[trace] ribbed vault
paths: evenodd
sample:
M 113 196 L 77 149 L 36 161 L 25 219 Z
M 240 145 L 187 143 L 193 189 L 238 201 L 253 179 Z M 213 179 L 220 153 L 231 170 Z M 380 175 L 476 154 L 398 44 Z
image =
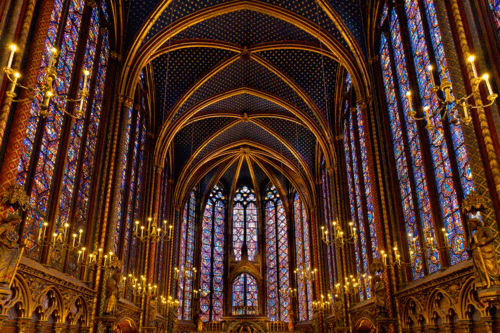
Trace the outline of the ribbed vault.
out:
M 156 144 L 155 151 L 155 163 L 162 166 L 167 156 L 174 159 L 170 173 L 176 181 L 174 198 L 179 206 L 193 186 L 200 185 L 205 193 L 218 181 L 224 182 L 232 191 L 243 178 L 257 188 L 264 179 L 272 181 L 285 197 L 285 183 L 296 187 L 306 200 L 314 200 L 315 164 L 319 153 L 324 155 L 328 167 L 336 163 L 333 143 L 335 124 L 338 120 L 338 82 L 348 70 L 361 96 L 365 95 L 366 64 L 359 55 L 363 53 L 364 45 L 359 24 L 353 18 L 360 18 L 359 6 L 353 4 L 352 8 L 343 3 L 342 11 L 338 15 L 336 2 L 317 1 L 286 1 L 282 0 L 252 1 L 245 0 L 180 2 L 165 0 L 146 4 L 134 3 L 130 9 L 132 27 L 128 32 L 129 42 L 125 68 L 120 85 L 121 94 L 132 96 L 140 72 L 146 70 L 153 78 Z

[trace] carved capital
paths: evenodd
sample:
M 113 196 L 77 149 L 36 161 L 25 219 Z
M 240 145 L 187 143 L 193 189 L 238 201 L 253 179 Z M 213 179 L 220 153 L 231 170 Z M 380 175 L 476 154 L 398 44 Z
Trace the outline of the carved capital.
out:
M 116 60 L 121 61 L 122 58 L 121 55 L 114 51 L 111 51 L 109 54 L 110 58 L 113 59 L 118 59 Z
M 487 207 L 487 198 L 483 195 L 478 194 L 476 191 L 471 191 L 463 201 L 462 204 L 462 212 L 465 214 L 471 213 L 476 214 L 477 212 L 481 212 L 485 210 Z
M 127 96 L 123 96 L 122 99 L 123 97 L 123 105 L 127 108 L 132 108 L 133 106 L 133 99 Z

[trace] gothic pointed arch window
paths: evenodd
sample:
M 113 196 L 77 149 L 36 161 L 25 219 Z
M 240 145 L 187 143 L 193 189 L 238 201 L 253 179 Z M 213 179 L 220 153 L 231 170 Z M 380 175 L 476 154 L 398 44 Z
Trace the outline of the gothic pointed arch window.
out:
M 194 233 L 195 235 L 196 205 L 196 194 L 194 189 L 190 194 L 184 209 L 180 235 L 179 264 L 179 270 L 181 273 L 178 282 L 178 291 L 179 309 L 178 316 L 179 320 L 183 320 L 188 321 L 192 319 L 193 282 L 194 252 L 195 242 Z
M 56 96 L 50 102 L 46 117 L 41 115 L 42 94 L 37 91 L 31 106 L 26 137 L 23 143 L 21 158 L 18 168 L 17 182 L 24 187 L 30 198 L 30 207 L 25 215 L 21 235 L 26 245 L 25 255 L 35 260 L 39 259 L 40 249 L 36 241 L 41 225 L 50 215 L 54 216 L 49 222 L 49 228 L 55 231 L 62 227 L 65 223 L 69 223 L 71 233 L 86 229 L 86 223 L 91 197 L 92 177 L 102 116 L 101 112 L 109 51 L 109 37 L 107 29 L 103 28 L 107 25 L 105 7 L 94 6 L 83 23 L 84 0 L 55 0 L 51 16 L 37 82 L 38 87 L 44 86 L 46 79 L 45 68 L 50 62 L 52 47 L 59 49 L 59 56 L 56 64 L 57 80 L 55 87 Z M 84 69 L 90 73 L 87 85 L 91 94 L 83 99 L 83 110 L 80 110 L 80 103 L 69 103 L 62 97 L 73 91 L 83 88 L 83 73 Z M 54 267 L 65 270 L 68 274 L 76 276 L 79 271 L 76 262 L 77 258 L 71 253 L 68 263 L 63 263 L 64 254 L 54 251 L 51 259 Z M 84 116 L 74 121 L 67 113 L 81 112 Z M 75 65 L 83 54 L 83 66 L 77 69 Z M 90 30 L 81 29 L 87 25 Z M 57 203 L 51 198 L 58 198 Z M 85 35 L 81 38 L 82 30 Z
M 248 249 L 248 260 L 253 261 L 257 253 L 257 210 L 255 193 L 253 189 L 245 185 L 239 188 L 236 192 L 233 201 L 234 204 L 233 209 L 233 248 L 235 259 L 239 262 L 242 258 L 242 247 L 245 242 Z
M 258 287 L 256 279 L 251 275 L 247 273 L 243 273 L 236 277 L 233 283 L 232 305 L 233 311 L 233 315 L 258 315 Z
M 452 124 L 450 114 L 441 122 L 438 115 L 430 120 L 436 130 L 432 131 L 425 130 L 424 125 L 411 121 L 410 112 L 427 106 L 434 110 L 438 102 L 431 92 L 432 80 L 427 68 L 432 64 L 437 69 L 435 79 L 437 86 L 442 79 L 449 79 L 449 72 L 441 40 L 441 35 L 434 6 L 434 0 L 405 1 L 401 9 L 390 4 L 387 9 L 388 15 L 383 23 L 380 38 L 380 58 L 396 167 L 400 195 L 403 203 L 401 208 L 405 223 L 405 234 L 401 236 L 406 238 L 407 246 L 410 250 L 409 256 L 412 266 L 412 277 L 417 280 L 425 275 L 437 271 L 446 261 L 453 265 L 466 259 L 464 228 L 463 218 L 460 213 L 459 202 L 474 189 L 468 157 L 460 124 Z M 440 234 L 443 227 L 450 242 L 449 251 L 439 253 L 438 248 L 443 246 L 444 236 Z M 412 86 L 418 89 L 412 93 L 412 106 L 406 96 Z
M 222 185 L 215 185 L 213 190 L 210 194 L 203 214 L 202 231 L 200 282 L 200 318 L 205 322 L 220 321 L 223 314 L 223 284 L 224 268 L 224 251 L 225 239 L 224 235 L 225 221 L 225 213 L 226 205 Z
M 308 220 L 305 207 L 298 193 L 294 193 L 293 207 L 295 227 L 296 259 L 296 275 L 298 295 L 298 317 L 300 321 L 310 320 L 312 317 L 313 288 L 311 280 L 312 264 L 309 221 Z
M 351 237 L 354 244 L 354 249 L 356 261 L 356 275 L 355 280 L 359 282 L 360 286 L 359 291 L 360 299 L 363 300 L 371 297 L 371 291 L 369 265 L 372 260 L 379 257 L 378 244 L 374 216 L 372 180 L 370 174 L 370 167 L 368 161 L 368 153 L 366 145 L 367 135 L 366 130 L 365 119 L 359 106 L 352 106 L 352 94 L 348 94 L 345 99 L 343 116 L 344 118 L 344 149 L 345 155 L 347 180 L 349 191 L 349 199 L 351 219 L 348 225 L 346 236 Z M 348 85 L 350 79 L 346 78 L 346 85 Z
M 286 292 L 281 292 L 286 290 L 290 287 L 289 266 L 289 250 L 287 228 L 287 220 L 284 207 L 281 198 L 274 185 L 269 184 L 266 190 L 264 203 L 265 207 L 266 258 L 267 280 L 267 308 L 268 316 L 271 321 L 277 321 L 288 322 L 288 316 L 290 308 L 290 295 Z

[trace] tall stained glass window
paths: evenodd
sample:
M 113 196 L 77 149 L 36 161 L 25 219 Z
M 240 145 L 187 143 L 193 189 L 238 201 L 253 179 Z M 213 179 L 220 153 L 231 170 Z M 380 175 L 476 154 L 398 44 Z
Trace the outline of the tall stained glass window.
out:
M 310 242 L 310 238 L 309 223 L 304 206 L 297 192 L 294 197 L 294 207 L 295 236 L 296 250 L 296 277 L 298 281 L 298 317 L 300 321 L 310 320 L 312 317 L 312 313 L 313 289 L 311 280 L 312 264 L 312 260 Z
M 192 319 L 192 313 L 191 308 L 192 302 L 193 278 L 194 256 L 194 236 L 195 218 L 196 196 L 195 191 L 192 191 L 186 204 L 184 210 L 183 219 L 181 227 L 181 241 L 180 246 L 179 269 L 182 273 L 179 279 L 179 288 L 178 297 L 180 306 L 178 316 L 179 320 L 184 320 L 188 321 Z
M 411 253 L 413 279 L 421 278 L 425 273 L 432 273 L 440 268 L 442 259 L 436 249 L 436 225 L 443 226 L 450 241 L 449 260 L 452 265 L 466 259 L 463 223 L 459 208 L 459 199 L 464 197 L 473 190 L 474 186 L 461 126 L 450 123 L 451 118 L 444 120 L 450 124 L 445 128 L 437 116 L 430 121 L 437 129 L 420 133 L 421 129 L 413 122 L 409 121 L 410 106 L 406 95 L 410 88 L 410 80 L 408 64 L 414 68 L 416 75 L 415 85 L 418 89 L 412 101 L 434 109 L 437 105 L 437 100 L 430 91 L 432 80 L 427 68 L 432 64 L 437 69 L 435 79 L 437 84 L 445 78 L 450 79 L 433 0 L 405 1 L 404 10 L 407 25 L 402 27 L 399 15 L 394 8 L 390 9 L 389 19 L 381 36 L 380 51 L 382 70 L 394 148 L 395 157 L 405 220 L 406 237 Z M 428 186 L 429 182 L 435 183 L 435 203 L 430 202 Z M 409 35 L 408 48 L 412 50 L 412 54 L 406 54 L 402 33 Z M 423 159 L 421 148 L 428 149 L 429 160 Z M 438 206 L 439 216 L 433 214 L 432 205 Z M 426 164 L 434 170 L 432 174 L 425 172 Z M 426 146 L 420 142 L 425 137 L 430 144 Z M 422 241 L 428 242 L 427 246 L 423 246 Z
M 257 211 L 256 200 L 254 190 L 247 186 L 243 186 L 237 190 L 234 198 L 233 215 L 233 247 L 235 258 L 239 262 L 242 258 L 242 247 L 245 242 L 248 249 L 248 260 L 253 261 L 257 252 Z
M 329 181 L 329 176 L 327 172 L 325 162 L 323 158 L 322 166 L 322 170 L 321 183 L 322 191 L 323 211 L 324 223 L 330 235 L 334 234 L 333 226 L 333 222 L 336 220 L 333 213 L 332 204 Z M 336 279 L 335 276 L 335 251 L 334 247 L 330 246 L 326 246 L 326 252 L 328 264 L 328 290 L 331 291 L 335 290 Z
M 257 283 L 255 278 L 249 274 L 245 273 L 236 277 L 233 286 L 232 304 L 233 308 L 233 314 L 238 315 L 254 315 L 258 314 L 258 288 Z
M 290 307 L 290 298 L 288 293 L 284 291 L 290 287 L 289 272 L 289 257 L 287 227 L 287 221 L 282 201 L 274 185 L 269 185 L 266 191 L 265 200 L 265 219 L 266 247 L 267 289 L 267 314 L 271 321 L 277 321 L 288 322 L 288 315 Z
M 89 19 L 90 30 L 84 43 L 78 44 L 85 0 L 56 0 L 52 11 L 38 78 L 37 87 L 46 84 L 45 69 L 53 55 L 50 50 L 54 47 L 59 50 L 59 56 L 55 66 L 57 70 L 57 80 L 54 86 L 56 94 L 49 105 L 46 118 L 40 115 L 41 109 L 42 95 L 36 90 L 31 109 L 26 136 L 23 144 L 21 158 L 18 170 L 17 182 L 25 188 L 30 197 L 30 207 L 26 214 L 22 237 L 26 245 L 25 255 L 33 259 L 38 259 L 40 248 L 34 243 L 43 220 L 47 218 L 50 199 L 60 190 L 58 213 L 54 221 L 48 221 L 55 231 L 60 229 L 64 223 L 70 223 L 72 233 L 85 226 L 90 192 L 90 180 L 100 124 L 102 97 L 105 81 L 105 75 L 109 51 L 108 36 L 100 21 L 101 8 L 94 8 Z M 83 75 L 74 75 L 74 65 L 79 49 L 85 55 L 82 71 L 87 70 L 91 73 L 88 82 L 91 93 L 83 102 L 84 110 L 79 110 L 80 104 L 76 103 L 75 110 L 68 108 L 73 104 L 68 104 L 61 96 L 66 96 L 72 85 L 78 85 L 80 89 L 83 84 Z M 67 120 L 66 112 L 82 111 L 85 116 L 72 122 Z M 76 259 L 71 255 L 67 273 L 77 276 Z M 65 257 L 55 250 L 53 258 L 58 269 L 62 267 L 60 259 Z M 70 127 L 68 137 L 61 137 L 64 127 Z M 62 175 L 61 179 L 53 179 L 58 174 Z M 59 168 L 63 170 L 59 173 L 55 172 Z M 37 151 L 37 155 L 33 156 L 33 151 Z M 72 81 L 73 76 L 78 79 Z M 58 32 L 62 34 L 59 39 Z
M 202 229 L 201 262 L 200 274 L 201 272 L 200 287 L 201 291 L 200 298 L 201 319 L 205 322 L 214 321 L 220 321 L 223 314 L 223 285 L 224 263 L 224 247 L 225 241 L 224 237 L 225 205 L 223 190 L 220 185 L 216 185 L 210 194 L 204 211 Z

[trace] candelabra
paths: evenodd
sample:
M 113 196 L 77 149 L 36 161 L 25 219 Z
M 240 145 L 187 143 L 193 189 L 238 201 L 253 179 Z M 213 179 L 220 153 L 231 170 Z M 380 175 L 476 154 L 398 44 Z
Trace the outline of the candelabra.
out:
M 309 268 L 305 268 L 303 269 L 296 269 L 294 270 L 295 276 L 296 281 L 300 281 L 304 282 L 309 279 L 312 281 L 315 281 L 317 276 L 317 268 L 316 268 L 312 270 Z
M 179 269 L 176 267 L 174 267 L 174 278 L 177 280 L 179 280 L 187 278 L 192 277 L 192 280 L 195 281 L 197 276 L 197 271 L 195 267 L 191 268 L 193 269 L 183 268 Z
M 141 275 L 140 278 L 136 278 L 133 274 L 129 274 L 128 277 L 129 283 L 129 287 L 131 288 L 133 296 L 141 297 L 144 296 L 157 296 L 158 292 L 158 286 L 155 284 L 147 283 L 145 275 Z
M 405 265 L 407 266 L 411 266 L 411 263 L 404 262 L 401 257 L 401 255 L 399 251 L 397 243 L 395 241 L 393 249 L 392 247 L 392 249 L 394 257 L 394 261 L 393 265 L 396 266 L 400 267 Z M 384 250 L 380 250 L 380 255 L 382 262 L 384 266 L 390 266 L 387 264 L 388 252 L 387 254 Z M 413 259 L 413 250 L 410 250 L 410 255 Z
M 167 226 L 167 220 L 163 220 L 163 227 L 158 227 L 156 220 L 156 214 L 154 218 L 149 217 L 148 220 L 147 226 L 141 225 L 139 221 L 135 221 L 134 234 L 140 241 L 145 242 L 150 240 L 153 242 L 157 242 L 164 238 L 167 242 L 173 239 L 173 225 L 171 224 Z
M 353 222 L 349 222 L 349 235 L 346 237 L 344 232 L 341 227 L 336 221 L 332 221 L 333 231 L 333 236 L 330 236 L 330 233 L 327 227 L 323 226 L 321 228 L 321 238 L 324 243 L 329 246 L 334 245 L 337 241 L 342 247 L 346 242 L 351 243 L 355 242 L 356 235 L 356 229 Z
M 435 125 L 430 120 L 439 114 L 441 122 L 447 115 L 449 111 L 451 115 L 451 123 L 456 124 L 462 121 L 465 125 L 469 125 L 473 119 L 470 116 L 471 110 L 491 106 L 497 98 L 498 94 L 494 93 L 489 78 L 489 74 L 484 74 L 479 78 L 475 64 L 475 56 L 472 55 L 468 57 L 468 61 L 471 67 L 474 77 L 472 80 L 472 94 L 459 98 L 455 98 L 452 94 L 452 85 L 448 78 L 444 75 L 440 86 L 436 86 L 434 78 L 434 67 L 429 65 L 428 69 L 431 80 L 431 85 L 430 90 L 436 98 L 438 104 L 434 111 L 430 106 L 423 107 L 424 115 L 422 118 L 416 117 L 416 112 L 412 110 L 411 95 L 410 91 L 406 92 L 410 109 L 410 115 L 413 120 L 425 120 L 427 124 L 425 128 L 431 131 L 435 129 Z M 485 105 L 475 106 L 469 102 L 473 96 L 479 94 L 480 84 L 484 82 L 488 92 L 487 99 L 489 103 Z M 463 114 L 459 113 L 456 106 L 463 107 Z M 444 99 L 439 96 L 439 91 L 444 95 Z M 445 73 L 444 67 L 441 67 L 441 73 Z
M 13 100 L 16 96 L 15 91 L 16 87 L 32 92 L 34 94 L 26 99 L 29 100 L 33 100 L 38 93 L 42 98 L 40 106 L 40 115 L 44 117 L 48 116 L 49 102 L 54 101 L 57 108 L 66 114 L 74 118 L 82 118 L 84 115 L 83 106 L 85 98 L 89 96 L 88 81 L 90 73 L 86 70 L 83 71 L 83 84 L 79 94 L 79 98 L 75 99 L 70 99 L 62 95 L 58 95 L 53 87 L 58 85 L 57 67 L 56 67 L 60 52 L 57 48 L 53 47 L 49 49 L 50 56 L 47 65 L 43 70 L 45 74 L 45 82 L 40 88 L 36 87 L 27 87 L 20 84 L 19 80 L 21 76 L 20 72 L 13 69 L 12 64 L 15 54 L 18 49 L 14 43 L 9 46 L 10 54 L 7 66 L 3 69 L 6 74 L 6 76 L 11 83 L 11 87 L 6 93 L 11 102 L 18 102 L 22 100 Z M 75 115 L 67 112 L 64 108 L 60 108 L 55 99 L 67 102 L 80 102 L 80 106 Z
M 201 288 L 199 289 L 194 289 L 193 291 L 193 295 L 194 299 L 197 299 L 201 297 L 205 297 L 209 295 L 210 294 L 210 290 L 202 290 Z
M 65 223 L 54 232 L 52 236 L 51 240 L 46 240 L 46 235 L 49 224 L 48 222 L 42 221 L 38 233 L 37 243 L 40 247 L 49 246 L 51 247 L 53 252 L 61 253 L 65 250 L 72 252 L 85 253 L 86 248 L 82 246 L 82 241 L 83 229 L 79 229 L 77 233 L 72 233 L 72 241 L 68 241 L 69 235 L 68 231 L 71 224 Z M 52 255 L 51 260 L 55 260 L 58 258 Z
M 440 249 L 444 248 L 444 250 L 449 251 L 451 247 L 449 239 L 449 235 L 445 228 L 442 228 L 441 231 L 443 235 L 443 241 L 444 239 L 443 247 L 441 248 L 436 245 L 436 240 L 432 233 L 428 231 L 424 232 L 424 240 L 423 244 L 425 252 L 427 255 L 429 261 L 434 264 L 437 264 L 439 260 L 438 256 L 432 254 L 437 253 Z M 409 232 L 408 236 L 410 243 L 410 256 L 413 262 L 418 262 L 413 258 L 418 252 L 417 241 L 417 237 L 415 237 Z

